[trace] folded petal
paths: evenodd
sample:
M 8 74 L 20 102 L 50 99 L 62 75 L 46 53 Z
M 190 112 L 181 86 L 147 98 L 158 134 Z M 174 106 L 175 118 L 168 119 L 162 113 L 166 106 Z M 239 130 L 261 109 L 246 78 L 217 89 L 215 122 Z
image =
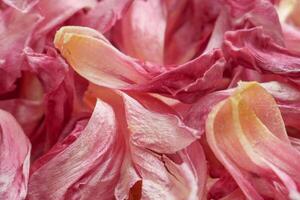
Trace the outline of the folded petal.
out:
M 235 30 L 243 29 L 247 29 L 251 28 L 260 27 L 264 33 L 270 37 L 277 44 L 284 47 L 284 44 L 281 25 L 275 7 L 270 0 L 226 0 L 227 4 L 229 4 L 231 10 L 232 20 L 232 25 Z
M 0 199 L 8 200 L 21 199 L 25 199 L 27 192 L 27 187 L 29 174 L 30 156 L 31 145 L 28 139 L 20 126 L 12 115 L 0 109 L 0 161 Z
M 95 36 L 94 31 L 86 28 L 78 27 L 63 27 L 57 33 L 55 39 L 55 44 L 63 56 L 78 73 L 93 83 L 97 85 L 118 89 L 123 89 L 129 91 L 133 91 L 154 92 L 175 97 L 181 100 L 189 103 L 195 101 L 197 97 L 214 90 L 226 87 L 228 81 L 222 77 L 225 66 L 225 61 L 220 51 L 217 50 L 204 54 L 193 60 L 184 64 L 175 66 L 164 66 L 148 63 L 143 63 L 124 54 L 119 51 L 104 39 Z M 180 76 L 180 81 L 177 80 Z
M 226 88 L 228 81 L 223 77 L 223 73 L 225 69 L 225 60 L 219 50 L 214 50 L 214 51 L 204 54 L 200 56 L 195 59 L 181 65 L 174 67 L 174 69 L 170 70 L 155 77 L 149 82 L 128 88 L 134 90 L 151 92 L 166 95 L 177 98 L 182 101 L 186 103 L 192 103 L 196 101 L 201 96 L 217 89 Z
M 74 101 L 75 95 L 75 87 L 74 78 L 65 61 L 54 51 L 50 49 L 48 50 L 47 54 L 37 53 L 28 48 L 23 51 L 26 56 L 29 71 L 36 75 L 42 87 L 43 93 L 43 111 L 44 117 L 40 123 L 40 126 L 30 138 L 33 145 L 33 150 L 32 155 L 34 159 L 52 147 L 57 141 L 64 127 L 72 115 L 75 105 Z M 30 88 L 31 90 L 35 90 L 37 88 Z
M 287 49 L 278 45 L 271 40 L 271 38 L 264 34 L 261 28 L 258 27 L 247 30 L 243 30 L 228 32 L 225 35 L 224 52 L 227 58 L 233 59 L 234 64 L 241 64 L 245 66 L 259 71 L 272 73 L 285 75 L 295 77 L 299 75 L 300 71 L 299 64 L 300 58 L 298 54 L 291 52 Z
M 123 17 L 120 22 L 120 27 L 117 27 L 116 38 L 117 36 L 117 44 L 123 52 L 129 55 L 142 61 L 148 61 L 160 64 L 163 64 L 164 56 L 164 52 L 165 34 L 167 23 L 167 16 L 165 2 L 158 0 L 151 1 L 135 1 L 131 4 L 129 9 Z
M 113 189 L 117 182 L 122 161 L 123 149 L 124 145 L 118 135 L 115 116 L 111 107 L 103 102 L 97 101 L 94 111 L 86 127 L 82 130 L 78 129 L 65 138 L 62 144 L 53 147 L 49 154 L 55 155 L 45 155 L 39 159 L 48 159 L 42 165 L 38 162 L 39 167 L 30 175 L 28 199 L 58 199 L 69 198 L 67 199 L 81 198 L 88 199 L 90 198 L 113 199 Z
M 204 50 L 212 32 L 214 28 L 215 22 L 219 14 L 222 5 L 218 2 L 214 2 L 207 0 L 202 0 L 198 1 L 194 0 L 186 0 L 176 1 L 166 1 L 167 9 L 167 15 L 168 17 L 166 34 L 165 39 L 165 46 L 164 63 L 169 64 L 182 64 L 202 54 L 203 50 Z
M 283 190 L 279 190 L 275 188 L 274 194 L 289 196 L 298 195 L 297 188 L 293 188 L 291 184 L 299 184 L 299 179 L 297 171 L 300 167 L 296 160 L 300 159 L 300 153 L 290 144 L 279 109 L 274 100 L 262 87 L 255 83 L 242 83 L 231 97 L 217 104 L 209 115 L 206 124 L 206 134 L 209 145 L 219 160 L 231 174 L 245 195 L 250 199 L 261 199 L 267 195 L 261 192 L 258 188 L 257 181 L 251 177 L 257 176 L 268 181 L 275 181 L 278 185 L 283 184 Z M 282 173 L 292 181 L 289 185 L 284 179 Z M 277 167 L 283 172 L 278 172 Z
M 206 162 L 202 148 L 196 139 L 199 137 L 198 132 L 184 125 L 181 120 L 174 112 L 170 112 L 170 108 L 166 110 L 167 105 L 153 97 L 147 97 L 147 94 L 132 93 L 131 91 L 130 96 L 119 91 L 98 87 L 100 86 L 90 86 L 87 96 L 90 103 L 94 97 L 102 99 L 112 105 L 119 123 L 119 132 L 123 135 L 126 146 L 126 154 L 122 166 L 120 179 L 115 190 L 115 197 L 118 199 L 137 198 L 148 199 L 163 198 L 177 199 L 177 196 L 182 199 L 197 199 L 203 197 L 206 178 Z
M 0 85 L 0 94 L 2 94 L 12 90 L 16 87 L 14 84 L 17 78 L 21 77 L 21 66 L 23 59 L 22 51 L 31 39 L 32 33 L 34 29 L 39 22 L 41 18 L 37 13 L 30 13 L 24 14 L 9 8 L 4 11 L 0 13 L 0 41 L 2 45 L 0 47 L 0 70 L 1 74 Z
M 148 79 L 144 74 L 144 70 L 140 67 L 136 61 L 120 52 L 105 40 L 95 38 L 90 36 L 91 29 L 87 34 L 78 34 L 77 30 L 71 33 L 63 30 L 66 28 L 62 28 L 57 33 L 54 43 L 64 57 L 79 74 L 96 84 L 113 88 L 126 86 L 130 83 L 139 83 L 144 82 Z M 63 40 L 63 44 L 59 43 Z
M 123 94 L 124 101 L 126 113 L 126 117 L 129 131 L 131 132 L 130 140 L 134 145 L 143 147 L 161 153 L 174 153 L 179 150 L 187 146 L 197 139 L 199 136 L 197 131 L 189 128 L 183 124 L 179 118 L 174 115 L 161 114 L 153 112 L 147 110 L 141 105 L 133 99 L 127 95 Z

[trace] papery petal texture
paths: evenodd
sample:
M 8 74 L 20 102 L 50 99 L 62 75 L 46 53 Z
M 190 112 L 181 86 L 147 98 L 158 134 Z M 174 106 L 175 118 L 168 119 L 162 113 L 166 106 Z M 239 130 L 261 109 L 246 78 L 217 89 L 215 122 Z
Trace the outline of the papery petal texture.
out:
M 97 30 L 102 33 L 104 33 L 110 30 L 117 22 L 117 21 L 121 19 L 133 1 L 134 0 L 102 0 L 104 1 L 97 2 L 96 6 L 90 11 L 87 14 L 80 18 L 78 17 L 75 21 L 79 21 L 78 25 L 86 26 Z
M 59 31 L 56 36 L 55 44 L 60 50 L 65 59 L 72 65 L 77 72 L 94 83 L 100 85 L 114 88 L 127 86 L 130 83 L 136 83 L 145 82 L 147 78 L 144 70 L 140 67 L 136 61 L 120 52 L 105 40 L 94 38 L 89 35 L 92 30 L 88 30 L 83 34 L 78 34 L 76 30 L 80 27 L 74 27 L 75 31 L 71 32 L 72 31 L 65 32 L 64 28 Z M 58 43 L 62 41 L 62 44 Z
M 38 3 L 36 7 L 43 17 L 43 20 L 39 24 L 36 31 L 35 32 L 35 36 L 38 38 L 42 35 L 47 33 L 57 26 L 61 24 L 73 15 L 78 11 L 84 8 L 91 8 L 95 6 L 97 1 L 95 0 L 78 1 L 74 0 L 60 1 L 45 1 L 43 0 Z
M 248 199 L 262 199 L 268 197 L 262 193 L 249 173 L 253 173 L 257 176 L 267 180 L 272 181 L 285 185 L 285 189 L 281 190 L 275 190 L 276 194 L 271 198 L 287 193 L 291 196 L 298 193 L 296 187 L 288 184 L 282 174 L 290 180 L 292 185 L 299 184 L 298 174 L 297 171 L 300 167 L 296 160 L 298 160 L 300 155 L 295 148 L 293 148 L 288 139 L 280 112 L 274 100 L 262 87 L 255 83 L 242 83 L 232 96 L 216 105 L 208 117 L 206 124 L 206 131 L 208 143 L 217 157 L 231 174 Z M 276 149 L 282 149 L 278 152 Z
M 175 112 L 170 112 L 167 105 L 160 101 L 145 95 L 134 94 L 128 95 L 119 91 L 115 91 L 97 86 L 90 87 L 89 98 L 97 97 L 112 105 L 115 111 L 119 124 L 119 130 L 124 136 L 126 147 L 126 154 L 123 161 L 120 179 L 115 190 L 115 197 L 118 199 L 135 198 L 148 199 L 165 198 L 174 199 L 197 199 L 203 197 L 206 177 L 206 165 L 204 153 L 201 146 L 197 140 L 200 136 L 197 131 L 184 125 L 180 118 L 174 114 Z
M 130 139 L 132 144 L 146 148 L 161 153 L 174 153 L 182 149 L 192 143 L 196 139 L 200 137 L 197 131 L 189 128 L 184 125 L 179 118 L 173 115 L 165 115 L 152 112 L 147 110 L 140 105 L 133 99 L 128 96 L 124 95 L 124 101 L 126 113 L 128 128 L 131 133 Z
M 17 78 L 21 77 L 21 66 L 23 59 L 22 52 L 25 47 L 30 41 L 32 36 L 32 32 L 39 22 L 41 18 L 37 13 L 28 13 L 24 14 L 12 9 L 8 9 L 0 13 L 0 40 L 1 44 L 0 51 L 0 70 L 1 74 L 0 85 L 0 95 L 15 89 L 15 82 Z
M 129 128 L 130 134 L 129 146 L 131 153 L 132 162 L 141 178 L 142 185 L 141 188 L 141 199 L 148 199 L 166 198 L 173 199 L 198 199 L 204 195 L 204 182 L 206 178 L 206 173 L 205 158 L 200 144 L 196 142 L 197 136 L 195 130 L 188 128 L 177 119 L 172 116 L 150 113 L 143 117 L 143 113 L 150 111 L 140 112 L 144 109 L 138 103 L 128 97 L 123 95 L 127 119 L 127 123 Z M 161 119 L 159 123 L 155 118 L 159 116 Z M 192 157 L 198 152 L 199 158 Z
M 27 192 L 30 162 L 30 157 L 31 145 L 28 139 L 24 133 L 22 129 L 14 117 L 10 114 L 5 111 L 0 110 L 0 173 L 0 199 L 7 200 L 14 200 L 25 199 Z
M 167 19 L 166 6 L 164 1 L 158 0 L 154 0 L 152 1 L 134 1 L 120 22 L 120 27 L 116 27 L 118 36 L 121 31 L 121 37 L 115 36 L 117 37 L 118 45 L 122 51 L 128 55 L 138 59 L 142 61 L 148 61 L 153 62 L 159 64 L 163 64 L 164 60 L 164 52 L 165 34 L 167 23 Z M 149 17 L 151 19 L 149 22 Z
M 259 71 L 264 71 L 271 72 L 277 74 L 283 74 L 289 76 L 299 76 L 299 61 L 300 57 L 297 53 L 291 52 L 287 49 L 274 43 L 271 38 L 264 34 L 261 28 L 257 27 L 252 29 L 229 32 L 227 32 L 225 36 L 224 51 L 226 56 L 229 57 L 238 63 L 242 64 L 247 67 L 255 69 Z
M 35 5 L 40 1 L 38 0 L 3 0 L 3 2 L 12 7 L 22 12 L 27 12 Z
M 225 60 L 222 56 L 221 52 L 217 50 L 202 55 L 195 59 L 181 65 L 170 68 L 167 66 L 153 64 L 148 62 L 142 63 L 140 61 L 126 55 L 119 51 L 102 37 L 95 36 L 94 31 L 86 28 L 78 27 L 64 27 L 57 32 L 55 39 L 55 45 L 61 52 L 63 56 L 78 73 L 93 83 L 98 85 L 118 89 L 124 89 L 130 91 L 154 92 L 177 97 L 179 99 L 189 103 L 195 101 L 197 97 L 204 94 L 217 89 L 226 87 L 228 81 L 222 77 L 225 66 Z
M 75 131 L 64 140 L 62 144 L 58 144 L 52 148 L 48 154 L 55 154 L 51 156 L 46 155 L 40 158 L 49 160 L 33 171 L 30 177 L 28 199 L 39 199 L 43 198 L 50 199 L 62 199 L 85 198 L 98 197 L 104 199 L 113 199 L 113 193 L 107 191 L 112 190 L 117 182 L 119 174 L 119 169 L 122 162 L 121 158 L 124 144 L 120 142 L 116 126 L 115 116 L 113 111 L 110 106 L 98 100 L 94 111 L 86 127 L 82 130 Z M 65 142 L 69 145 L 64 145 Z

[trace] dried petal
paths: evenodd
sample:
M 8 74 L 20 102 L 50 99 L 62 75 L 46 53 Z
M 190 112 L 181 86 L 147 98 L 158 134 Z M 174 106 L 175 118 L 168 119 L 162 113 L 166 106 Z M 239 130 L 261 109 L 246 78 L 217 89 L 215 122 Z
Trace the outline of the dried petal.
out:
M 278 182 L 282 181 L 287 190 L 284 192 L 277 190 L 274 191 L 280 195 L 286 192 L 293 196 L 297 190 L 286 183 L 280 174 L 274 167 L 281 169 L 284 174 L 294 183 L 299 183 L 300 180 L 296 171 L 300 169 L 300 165 L 295 161 L 300 158 L 300 154 L 297 150 L 293 148 L 289 142 L 279 110 L 274 100 L 262 87 L 255 83 L 242 83 L 231 97 L 217 104 L 209 115 L 206 124 L 206 130 L 208 143 L 219 160 L 231 174 L 248 199 L 262 199 L 263 195 L 257 188 L 253 186 L 255 182 L 251 181 L 251 173 L 266 180 Z M 275 149 L 281 149 L 280 152 Z
M 0 170 L 0 199 L 8 200 L 21 199 L 25 199 L 27 192 L 27 186 L 29 174 L 30 156 L 31 145 L 28 139 L 20 126 L 12 115 L 2 110 L 0 110 Z

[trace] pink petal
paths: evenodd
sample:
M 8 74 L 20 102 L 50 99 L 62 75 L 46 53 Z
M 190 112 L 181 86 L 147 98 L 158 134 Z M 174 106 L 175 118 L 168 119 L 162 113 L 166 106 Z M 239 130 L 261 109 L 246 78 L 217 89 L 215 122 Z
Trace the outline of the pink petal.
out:
M 220 11 L 221 6 L 218 2 L 214 2 L 207 0 L 200 1 L 190 0 L 184 0 L 180 1 L 167 1 L 167 6 L 168 18 L 166 36 L 165 49 L 165 64 L 182 64 L 194 58 L 199 56 L 199 52 L 203 51 L 211 33 L 214 27 L 214 23 L 217 18 Z
M 271 73 L 288 75 L 289 76 L 296 76 L 300 73 L 299 66 L 299 61 L 300 59 L 298 55 L 292 52 L 289 52 L 289 50 L 274 43 L 268 36 L 263 34 L 262 29 L 258 27 L 252 29 L 246 30 L 242 30 L 231 32 L 227 32 L 225 35 L 225 41 L 224 48 L 225 54 L 236 62 L 243 63 L 244 66 L 255 69 L 259 71 L 265 71 Z
M 22 12 L 27 12 L 40 1 L 38 0 L 3 0 L 3 2 L 12 7 Z
M 0 80 L 0 94 L 5 93 L 14 89 L 14 83 L 21 75 L 21 66 L 23 58 L 22 53 L 23 48 L 27 45 L 31 38 L 32 32 L 41 19 L 38 14 L 34 13 L 23 14 L 17 11 L 11 9 L 7 9 L 0 13 L 0 41 L 2 45 L 0 47 L 0 69 L 2 76 Z
M 166 14 L 166 8 L 164 2 L 159 0 L 154 0 L 150 1 L 134 1 L 120 22 L 120 29 L 117 28 L 117 35 L 119 42 L 117 44 L 123 52 L 132 57 L 137 58 L 142 61 L 149 61 L 160 64 L 163 64 L 164 56 L 164 45 L 165 39 L 166 21 L 167 23 Z M 120 39 L 118 35 L 121 33 Z M 151 19 L 149 22 L 149 17 Z
M 64 27 L 57 32 L 55 39 L 55 45 L 61 52 L 63 56 L 78 73 L 96 85 L 119 89 L 124 89 L 130 91 L 134 91 L 153 92 L 173 96 L 181 100 L 189 103 L 195 101 L 197 97 L 207 92 L 226 87 L 228 81 L 222 78 L 225 62 L 224 58 L 219 50 L 215 50 L 206 54 L 204 54 L 193 60 L 184 64 L 176 66 L 162 66 L 149 63 L 142 63 L 120 52 L 104 39 L 95 36 L 94 31 L 90 29 L 79 27 Z M 180 76 L 180 81 L 177 80 Z
M 30 157 L 31 144 L 30 143 L 20 126 L 12 115 L 0 109 L 0 139 L 1 137 L 0 146 L 0 187 L 0 199 L 25 199 L 27 192 L 27 186 L 29 173 Z
M 241 85 L 231 97 L 218 104 L 209 115 L 206 125 L 208 143 L 217 157 L 223 164 L 231 174 L 238 184 L 246 196 L 250 199 L 262 199 L 262 193 L 258 189 L 254 187 L 254 180 L 250 179 L 251 175 L 246 173 L 252 172 L 263 179 L 277 181 L 269 175 L 271 173 L 276 174 L 278 179 L 284 182 L 282 176 L 270 165 L 279 167 L 294 183 L 299 183 L 299 178 L 296 171 L 299 170 L 300 166 L 296 161 L 300 158 L 300 153 L 290 145 L 279 110 L 274 100 L 268 93 L 257 84 L 253 83 L 245 84 Z M 291 193 L 292 189 L 290 185 L 286 185 L 287 189 Z M 281 191 L 275 191 L 279 195 Z M 267 161 L 272 164 L 266 164 Z M 276 151 L 281 148 L 281 151 Z
M 113 88 L 126 86 L 130 82 L 144 82 L 148 79 L 143 73 L 144 70 L 131 58 L 123 54 L 111 45 L 105 41 L 95 38 L 89 36 L 90 32 L 83 34 L 78 34 L 77 30 L 70 33 L 70 31 L 66 32 L 64 31 L 64 27 L 57 32 L 55 41 L 54 42 L 65 58 L 77 72 L 94 83 L 102 86 L 113 87 Z M 63 41 L 63 45 L 58 45 L 59 41 Z
M 174 153 L 182 149 L 190 144 L 198 138 L 199 138 L 198 132 L 185 126 L 180 120 L 179 118 L 173 115 L 161 114 L 155 113 L 145 109 L 133 99 L 127 95 L 123 94 L 124 101 L 126 113 L 126 117 L 129 131 L 131 132 L 130 140 L 134 145 L 149 149 L 161 153 Z
M 116 117 L 119 123 L 119 130 L 124 136 L 125 142 L 127 145 L 127 153 L 124 158 L 122 166 L 120 179 L 115 191 L 115 195 L 117 199 L 140 197 L 144 199 L 163 198 L 175 198 L 179 194 L 182 199 L 195 198 L 199 198 L 204 195 L 204 190 L 206 175 L 206 168 L 204 155 L 201 147 L 196 140 L 197 136 L 196 131 L 185 126 L 176 115 L 168 113 L 168 109 L 165 109 L 162 102 L 145 97 L 146 95 L 133 94 L 136 100 L 129 96 L 123 93 L 104 88 L 92 86 L 89 91 L 90 99 L 95 96 L 104 100 L 112 105 L 116 113 Z M 173 153 L 175 154 L 169 155 L 163 153 Z M 157 110 L 162 107 L 161 111 Z M 156 140 L 160 138 L 163 140 Z
M 43 34 L 45 34 L 58 25 L 62 24 L 63 22 L 73 15 L 78 11 L 84 8 L 91 8 L 95 6 L 97 1 L 95 0 L 87 0 L 83 1 L 71 0 L 60 1 L 59 0 L 55 1 L 40 1 L 37 5 L 37 9 L 41 14 L 43 17 L 43 19 L 41 23 L 40 22 L 35 33 L 35 37 L 39 37 Z
M 30 138 L 33 144 L 32 156 L 34 159 L 39 156 L 53 146 L 57 141 L 66 123 L 71 117 L 74 106 L 74 88 L 75 90 L 74 78 L 67 65 L 63 59 L 54 51 L 50 49 L 48 51 L 48 55 L 34 52 L 27 48 L 24 52 L 26 56 L 29 70 L 37 76 L 43 88 L 44 93 L 43 97 L 44 115 L 44 121 L 40 122 L 40 126 Z M 32 88 L 30 89 L 34 90 L 37 88 Z
M 110 106 L 98 100 L 93 113 L 86 127 L 78 133 L 74 132 L 74 136 L 71 135 L 66 138 L 67 141 L 69 137 L 74 137 L 73 141 L 58 151 L 54 157 L 34 171 L 30 177 L 28 196 L 29 199 L 38 199 L 45 198 L 49 199 L 76 198 L 91 198 L 112 199 L 114 186 L 117 182 L 122 161 L 123 144 L 120 140 L 118 135 L 114 113 Z M 56 146 L 51 151 L 62 147 Z
M 87 26 L 95 29 L 102 33 L 106 32 L 112 28 L 117 22 L 117 21 L 121 19 L 126 12 L 133 1 L 131 0 L 103 0 L 99 2 L 98 2 L 96 6 L 84 16 L 80 19 L 80 18 L 75 19 L 80 21 L 79 24 L 83 26 Z

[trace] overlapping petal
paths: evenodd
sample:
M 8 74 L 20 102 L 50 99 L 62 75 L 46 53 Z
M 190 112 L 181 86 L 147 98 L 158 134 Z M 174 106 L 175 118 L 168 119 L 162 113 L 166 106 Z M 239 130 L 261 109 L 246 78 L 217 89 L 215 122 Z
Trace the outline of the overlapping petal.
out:
M 22 129 L 13 116 L 5 111 L 0 110 L 0 170 L 0 199 L 8 200 L 12 200 L 25 199 L 27 193 L 29 172 L 30 162 L 30 157 L 31 145 L 28 139 L 24 133 Z
M 275 189 L 275 194 L 272 194 L 272 198 L 288 193 L 291 198 L 298 195 L 297 187 L 292 185 L 299 184 L 299 177 L 297 177 L 298 171 L 300 167 L 296 160 L 298 160 L 300 155 L 298 151 L 292 147 L 288 139 L 280 112 L 274 100 L 262 87 L 255 83 L 246 83 L 240 85 L 233 95 L 227 99 L 217 104 L 209 115 L 206 124 L 206 132 L 209 145 L 212 149 L 218 159 L 231 174 L 248 199 L 262 199 L 268 197 L 258 190 L 253 177 L 257 176 L 272 182 L 276 182 L 279 186 L 282 183 L 281 190 Z M 272 187 L 276 187 L 270 183 Z
M 0 21 L 1 19 L 0 28 L 0 40 L 1 44 L 0 51 L 0 70 L 1 74 L 0 85 L 0 94 L 4 94 L 15 89 L 16 86 L 14 85 L 17 78 L 21 77 L 21 67 L 23 59 L 22 52 L 25 47 L 30 41 L 32 36 L 32 32 L 39 22 L 41 18 L 37 13 L 30 13 L 24 14 L 12 9 L 8 9 L 0 13 Z
M 135 99 L 125 94 L 96 86 L 92 86 L 89 91 L 87 99 L 91 102 L 93 98 L 97 97 L 102 99 L 112 105 L 119 123 L 119 132 L 123 134 L 127 150 L 122 166 L 120 179 L 115 191 L 115 195 L 117 199 L 131 198 L 134 196 L 141 197 L 142 199 L 169 198 L 177 199 L 179 192 L 181 199 L 189 199 L 200 198 L 204 196 L 204 192 L 206 173 L 205 157 L 201 145 L 196 141 L 199 136 L 198 132 L 184 125 L 180 119 L 169 111 L 170 108 L 162 102 L 152 97 L 139 96 L 139 94 L 132 94 Z
M 166 66 L 161 66 L 149 63 L 143 63 L 124 54 L 119 51 L 104 39 L 99 39 L 92 34 L 93 30 L 79 27 L 65 27 L 57 32 L 55 42 L 56 46 L 61 52 L 64 57 L 78 73 L 93 83 L 102 86 L 113 88 L 129 90 L 153 92 L 174 96 L 186 102 L 193 102 L 200 95 L 216 89 L 225 87 L 227 83 L 226 79 L 222 79 L 222 75 L 224 70 L 225 61 L 220 51 L 216 50 L 200 56 L 193 60 L 184 64 L 174 67 L 169 70 Z M 180 76 L 180 81 L 176 81 Z M 215 80 L 213 83 L 211 80 Z
M 300 187 L 299 140 L 300 136 L 299 21 L 299 2 L 295 0 L 136 0 L 88 0 L 84 1 L 70 0 L 61 1 L 33 0 L 2 0 L 0 6 L 0 108 L 0 199 L 43 199 L 47 200 L 90 199 L 157 199 L 192 200 L 217 199 L 230 200 L 251 199 L 298 200 Z
M 88 123 L 85 128 L 79 127 L 74 129 L 72 133 L 65 138 L 62 142 L 57 144 L 45 155 L 32 166 L 34 170 L 30 176 L 28 198 L 31 199 L 39 199 L 44 198 L 48 199 L 79 198 L 85 198 L 97 197 L 105 199 L 111 199 L 114 193 L 106 191 L 112 190 L 118 179 L 120 166 L 122 162 L 122 152 L 124 152 L 124 145 L 119 138 L 116 125 L 116 121 L 114 113 L 110 106 L 98 100 L 94 111 Z
M 128 55 L 138 59 L 142 61 L 148 61 L 160 64 L 164 64 L 164 54 L 165 34 L 167 22 L 166 2 L 159 0 L 154 0 L 152 1 L 134 1 L 131 5 L 129 9 L 126 13 L 121 20 L 119 26 L 121 27 L 116 27 L 117 32 L 115 36 L 116 38 L 117 44 L 122 51 Z M 149 17 L 151 19 L 149 22 Z

